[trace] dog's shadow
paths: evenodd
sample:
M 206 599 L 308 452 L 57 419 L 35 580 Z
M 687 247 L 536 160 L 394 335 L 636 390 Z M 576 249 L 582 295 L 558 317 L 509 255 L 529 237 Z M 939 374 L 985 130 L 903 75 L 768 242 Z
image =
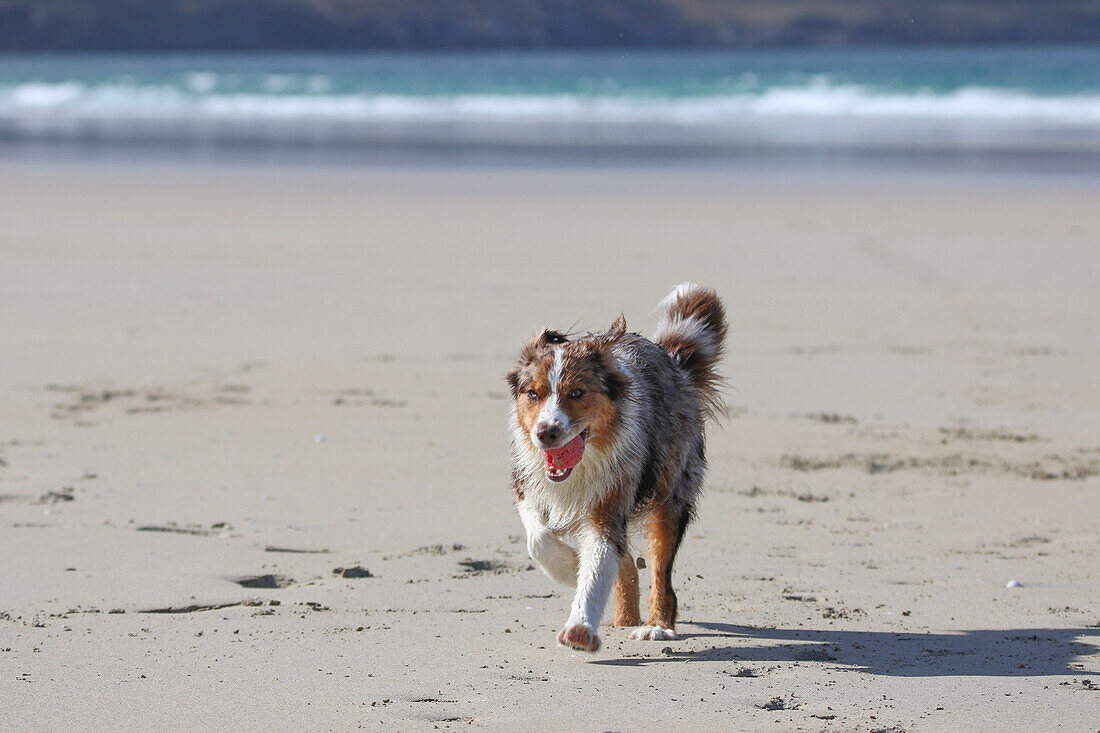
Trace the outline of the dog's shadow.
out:
M 675 642 L 670 642 L 673 652 L 664 656 L 599 660 L 592 663 L 613 666 L 637 666 L 670 662 L 729 662 L 752 663 L 781 662 L 820 662 L 870 674 L 907 677 L 960 676 L 987 676 L 1100 675 L 1095 669 L 1100 668 L 1100 628 L 1037 628 L 994 630 L 973 630 L 945 633 L 819 630 L 762 628 L 722 623 L 686 622 L 688 626 L 706 630 L 700 634 L 681 627 L 684 639 L 712 638 L 719 643 L 697 650 L 675 651 Z

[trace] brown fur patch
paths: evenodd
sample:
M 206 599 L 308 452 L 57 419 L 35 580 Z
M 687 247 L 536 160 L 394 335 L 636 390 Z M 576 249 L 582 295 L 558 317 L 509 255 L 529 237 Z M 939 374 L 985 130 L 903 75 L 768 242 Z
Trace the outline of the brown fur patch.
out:
M 597 533 L 608 540 L 620 557 L 626 555 L 627 545 L 627 534 L 628 508 L 633 497 L 633 486 L 628 485 L 620 479 L 618 483 L 607 492 L 590 512 L 589 519 Z
M 570 420 L 588 430 L 588 444 L 598 451 L 609 452 L 617 440 L 619 410 L 607 389 L 605 374 L 606 368 L 601 357 L 604 347 L 587 341 L 569 343 L 563 349 L 561 381 L 559 389 L 559 404 Z M 578 390 L 582 396 L 575 398 L 571 396 Z
M 515 380 L 516 406 L 518 420 L 528 436 L 538 419 L 539 414 L 550 393 L 549 373 L 551 364 L 551 357 L 548 353 L 542 356 L 534 358 L 516 370 Z
M 724 308 L 716 292 L 709 288 L 698 288 L 679 295 L 670 312 L 678 314 L 684 318 L 693 318 L 712 325 L 715 329 L 720 341 L 724 341 L 726 336 L 725 315 Z
M 674 629 L 677 610 L 677 598 L 671 586 L 672 565 L 682 536 L 680 516 L 667 504 L 657 506 L 647 519 L 648 549 L 649 564 L 652 579 L 650 592 L 647 625 Z
M 614 588 L 615 596 L 615 609 L 613 625 L 631 627 L 640 625 L 640 617 L 639 602 L 640 598 L 638 572 L 633 559 L 629 554 L 624 554 L 620 561 L 619 569 Z

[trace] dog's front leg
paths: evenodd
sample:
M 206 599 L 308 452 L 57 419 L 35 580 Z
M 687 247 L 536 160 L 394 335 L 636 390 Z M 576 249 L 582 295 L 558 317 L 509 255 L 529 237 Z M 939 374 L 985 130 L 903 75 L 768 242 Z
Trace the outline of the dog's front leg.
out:
M 618 571 L 620 560 L 619 555 L 609 538 L 594 528 L 589 528 L 580 537 L 579 563 L 576 591 L 569 618 L 558 637 L 559 644 L 583 651 L 594 652 L 599 649 L 600 641 L 597 631 L 600 620 Z
M 520 500 L 517 505 L 518 511 L 527 533 L 527 548 L 530 556 L 548 576 L 557 582 L 570 587 L 575 587 L 577 580 L 578 559 L 574 550 L 559 539 L 546 526 L 536 509 L 526 500 Z

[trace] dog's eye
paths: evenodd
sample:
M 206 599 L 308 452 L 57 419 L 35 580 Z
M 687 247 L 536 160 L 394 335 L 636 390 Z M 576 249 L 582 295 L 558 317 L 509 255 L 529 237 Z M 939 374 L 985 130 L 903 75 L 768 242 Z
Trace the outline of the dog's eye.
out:
M 538 399 L 538 395 L 536 391 L 534 390 L 529 390 L 527 393 L 527 397 L 531 400 L 533 401 Z
M 584 393 L 583 390 L 577 389 L 573 389 L 569 394 L 570 399 L 578 399 L 582 397 Z

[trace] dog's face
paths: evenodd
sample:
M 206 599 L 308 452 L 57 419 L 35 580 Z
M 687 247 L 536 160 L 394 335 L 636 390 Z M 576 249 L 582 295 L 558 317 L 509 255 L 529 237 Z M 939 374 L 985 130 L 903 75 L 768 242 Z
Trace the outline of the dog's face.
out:
M 619 412 L 617 402 L 623 389 L 625 377 L 617 366 L 611 351 L 614 342 L 625 333 L 625 323 L 620 317 L 608 332 L 574 340 L 556 331 L 546 330 L 533 337 L 523 349 L 517 362 L 507 376 L 515 403 L 517 419 L 525 440 L 544 453 L 548 479 L 563 482 L 582 459 L 586 447 L 606 453 L 615 441 Z

